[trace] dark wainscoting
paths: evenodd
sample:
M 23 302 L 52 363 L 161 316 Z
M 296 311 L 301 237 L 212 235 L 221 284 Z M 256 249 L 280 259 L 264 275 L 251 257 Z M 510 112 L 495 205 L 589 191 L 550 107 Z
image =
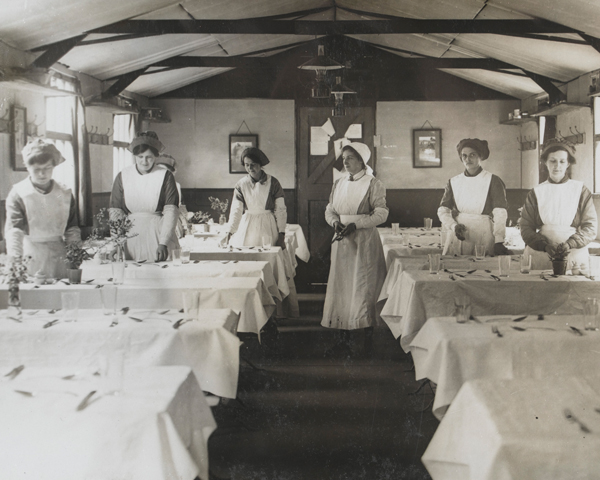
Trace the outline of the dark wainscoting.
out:
M 440 222 L 437 216 L 437 212 L 444 190 L 442 189 L 387 189 L 387 204 L 390 212 L 385 226 L 389 226 L 393 223 L 399 223 L 401 227 L 419 227 L 423 226 L 423 219 L 426 217 L 433 218 L 433 226 L 440 226 Z M 529 190 L 521 189 L 507 189 L 508 213 L 508 217 L 509 221 L 515 224 L 519 218 L 519 213 L 518 209 L 524 204 L 525 198 Z

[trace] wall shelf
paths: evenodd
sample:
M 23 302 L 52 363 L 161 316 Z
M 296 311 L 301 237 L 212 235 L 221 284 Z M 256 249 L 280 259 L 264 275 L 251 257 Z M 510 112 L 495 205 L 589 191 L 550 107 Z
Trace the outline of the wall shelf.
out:
M 522 117 L 517 119 L 513 119 L 502 121 L 501 120 L 500 124 L 505 125 L 523 125 L 523 124 L 536 121 L 536 118 L 535 118 L 528 116 L 526 117 Z
M 535 112 L 530 114 L 530 115 L 534 117 L 545 116 L 556 116 L 565 113 L 570 112 L 584 108 L 590 108 L 590 104 L 574 103 L 568 103 L 560 103 L 546 109 Z

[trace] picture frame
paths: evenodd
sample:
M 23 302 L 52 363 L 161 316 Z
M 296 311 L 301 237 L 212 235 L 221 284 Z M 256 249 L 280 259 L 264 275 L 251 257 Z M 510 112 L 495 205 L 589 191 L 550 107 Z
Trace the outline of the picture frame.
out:
M 10 158 L 11 168 L 15 171 L 27 171 L 27 170 L 24 164 L 21 152 L 27 142 L 27 115 L 26 108 L 15 105 L 11 105 L 10 121 L 11 130 L 10 141 Z
M 229 134 L 229 174 L 243 174 L 247 173 L 241 162 L 241 155 L 244 149 L 250 147 L 258 147 L 258 134 L 247 134 L 243 135 L 239 134 Z
M 413 129 L 413 168 L 442 168 L 442 129 L 431 128 L 429 129 Z

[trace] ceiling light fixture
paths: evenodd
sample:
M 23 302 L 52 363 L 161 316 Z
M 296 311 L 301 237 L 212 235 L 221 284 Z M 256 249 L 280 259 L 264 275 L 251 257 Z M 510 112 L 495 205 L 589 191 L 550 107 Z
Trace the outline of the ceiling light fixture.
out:
M 334 97 L 334 105 L 332 111 L 332 116 L 336 117 L 345 116 L 344 95 L 352 94 L 356 94 L 356 92 L 343 85 L 341 81 L 341 77 L 336 77 L 336 83 L 331 89 L 331 93 Z
M 328 98 L 331 93 L 326 81 L 326 73 L 330 70 L 337 70 L 345 67 L 343 65 L 331 59 L 325 55 L 325 49 L 324 45 L 318 45 L 318 55 L 298 67 L 299 69 L 316 71 L 316 79 L 315 84 L 311 90 L 311 94 L 312 98 Z

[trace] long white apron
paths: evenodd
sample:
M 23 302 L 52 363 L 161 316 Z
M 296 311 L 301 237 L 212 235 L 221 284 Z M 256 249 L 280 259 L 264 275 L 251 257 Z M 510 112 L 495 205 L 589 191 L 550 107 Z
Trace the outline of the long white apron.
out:
M 565 242 L 577 229 L 571 226 L 576 215 L 583 186 L 583 182 L 569 179 L 566 183 L 558 184 L 544 182 L 534 188 L 538 203 L 539 214 L 543 224 L 539 232 L 551 242 L 556 244 Z M 568 257 L 567 269 L 575 273 L 588 270 L 589 254 L 587 246 L 571 250 Z M 553 268 L 547 253 L 538 251 L 526 246 L 524 253 L 532 256 L 532 269 L 540 270 Z
M 358 229 L 352 234 L 332 244 L 331 261 L 323 317 L 321 325 L 325 327 L 349 330 L 364 328 L 375 325 L 377 316 L 375 305 L 386 276 L 386 266 L 381 242 L 376 228 Z M 369 175 L 365 175 L 358 180 L 351 182 L 346 179 L 338 180 L 332 201 L 333 208 L 340 216 L 340 221 L 345 225 L 352 223 L 365 216 L 357 214 L 359 206 L 367 194 L 373 177 Z
M 14 186 L 25 204 L 29 234 L 24 236 L 24 256 L 32 256 L 27 269 L 32 274 L 41 272 L 48 278 L 65 278 L 67 274 L 67 266 L 65 262 L 65 244 L 63 238 L 68 222 L 71 200 L 71 190 L 55 182 L 51 191 L 44 195 L 36 189 L 28 178 Z
M 278 239 L 278 231 L 275 217 L 273 212 L 265 209 L 271 186 L 271 176 L 267 174 L 267 179 L 264 184 L 251 182 L 244 182 L 241 187 L 247 209 L 242 217 L 237 232 L 231 236 L 230 244 L 237 246 L 263 246 L 262 236 L 266 235 L 271 236 L 271 244 L 275 244 Z
M 451 255 L 470 255 L 474 253 L 476 243 L 486 245 L 486 255 L 492 255 L 494 246 L 493 223 L 490 216 L 482 214 L 487 198 L 492 177 L 491 173 L 484 170 L 476 177 L 469 177 L 462 174 L 452 178 L 451 183 L 455 201 L 459 213 L 456 219 L 458 223 L 466 226 L 465 241 L 460 241 L 455 235 L 451 235 L 451 243 L 447 253 Z
M 156 212 L 162 187 L 166 173 L 165 169 L 156 168 L 146 175 L 141 175 L 134 165 L 124 169 L 121 171 L 125 205 L 130 212 L 129 217 L 133 223 L 130 234 L 138 234 L 127 240 L 125 252 L 128 259 L 155 262 L 163 218 L 161 212 Z M 174 231 L 167 246 L 170 252 L 179 246 Z

